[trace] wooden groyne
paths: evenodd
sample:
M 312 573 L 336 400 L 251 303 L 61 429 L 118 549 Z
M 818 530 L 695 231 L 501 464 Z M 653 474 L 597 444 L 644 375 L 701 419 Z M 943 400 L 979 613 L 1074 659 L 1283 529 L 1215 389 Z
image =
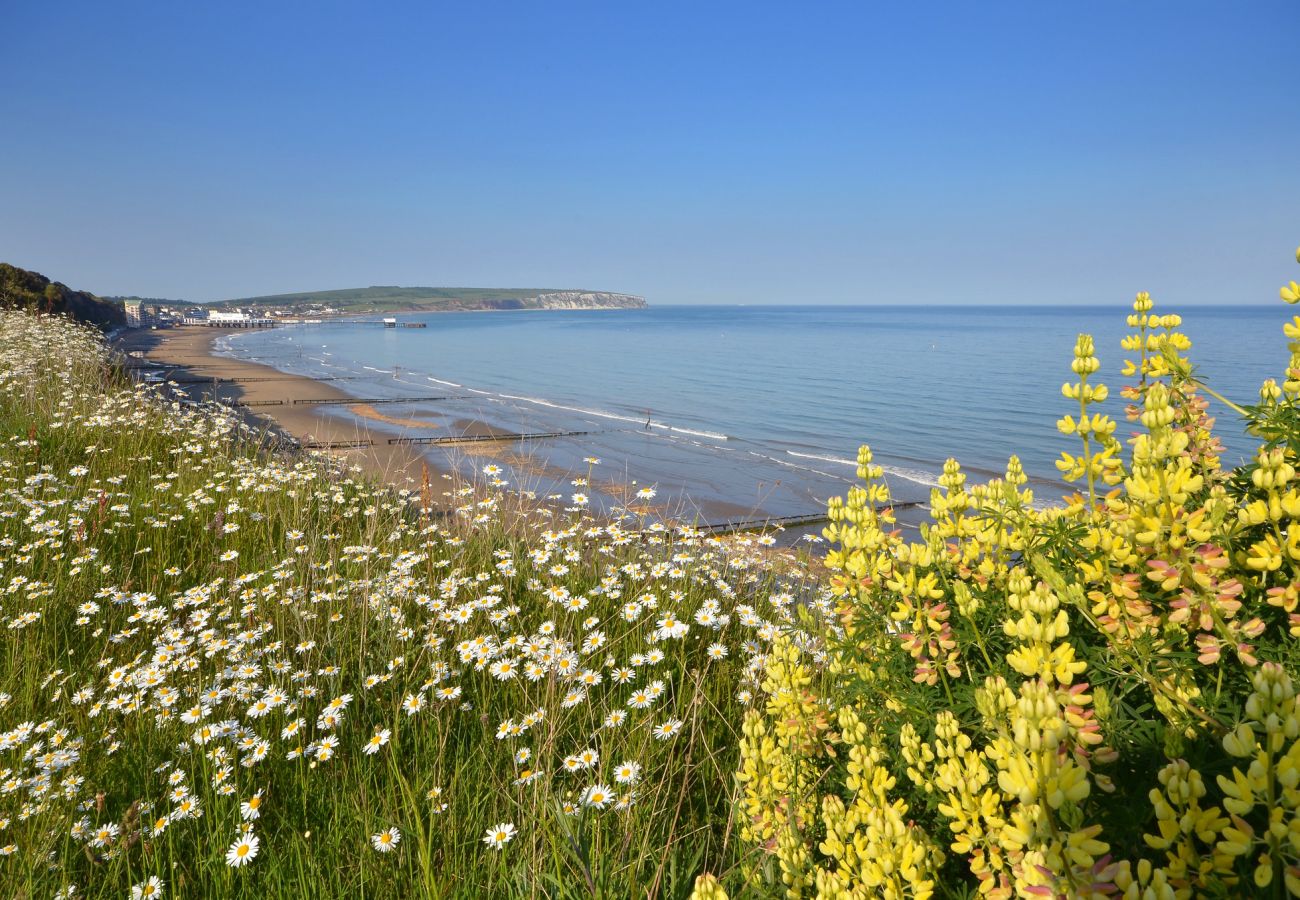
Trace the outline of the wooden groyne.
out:
M 693 525 L 695 531 L 712 534 L 721 534 L 763 530 L 770 527 L 790 528 L 821 524 L 831 521 L 825 513 L 808 514 L 722 522 Z M 895 510 L 921 507 L 922 501 L 908 501 L 890 504 L 888 508 Z
M 597 431 L 571 431 L 565 432 L 509 433 L 453 436 L 396 437 L 387 439 L 388 445 L 444 445 L 466 443 L 506 442 L 551 438 L 581 436 L 602 433 Z M 369 439 L 303 442 L 302 446 L 307 449 L 346 449 L 371 447 L 376 445 L 376 441 Z
M 285 401 L 277 399 L 263 400 L 239 400 L 224 398 L 218 398 L 216 402 L 226 406 L 241 407 L 255 407 L 278 406 L 284 405 Z
M 463 443 L 503 442 L 583 436 L 606 433 L 601 431 L 557 431 L 555 432 L 509 433 L 451 436 L 397 437 L 388 439 L 388 444 L 425 445 L 439 445 Z
M 259 383 L 283 381 L 298 381 L 307 376 L 284 375 L 276 376 L 242 376 L 238 377 L 218 376 L 205 377 L 193 376 L 182 378 L 168 378 L 167 381 L 178 384 L 232 384 Z M 170 370 L 183 370 L 189 372 L 205 367 L 198 366 L 164 365 L 152 366 L 139 365 L 122 367 L 128 371 L 135 371 L 156 374 L 164 373 Z M 311 376 L 310 381 L 348 381 L 363 380 L 365 376 Z
M 215 402 L 225 405 L 239 407 L 300 405 L 345 405 L 418 402 L 424 402 L 465 398 L 450 396 L 438 396 L 440 397 L 347 399 L 339 398 L 275 399 L 247 400 L 231 398 L 216 398 Z M 209 384 L 212 382 L 200 381 L 195 383 Z M 187 382 L 179 381 L 178 384 Z
M 180 385 L 184 384 L 195 385 L 219 385 L 242 384 L 296 380 L 291 377 L 283 378 L 266 377 L 262 378 L 198 377 L 190 377 L 188 378 L 172 378 L 166 379 L 167 382 Z
M 364 398 L 315 398 L 293 399 L 293 405 L 351 405 L 364 404 L 368 405 L 386 403 L 414 403 L 466 399 L 470 398 L 451 395 L 442 395 L 438 396 L 408 397 Z
M 551 438 L 572 437 L 604 433 L 599 431 L 560 431 L 558 432 L 506 433 L 474 435 L 448 436 L 397 437 L 386 439 L 389 445 L 445 445 L 466 443 L 511 442 Z M 346 441 L 323 441 L 302 443 L 306 449 L 336 449 L 366 447 L 374 446 L 376 442 L 370 439 Z
M 342 449 L 363 448 L 374 447 L 375 441 L 368 439 L 360 439 L 356 440 L 318 441 L 301 442 L 301 446 L 306 449 Z

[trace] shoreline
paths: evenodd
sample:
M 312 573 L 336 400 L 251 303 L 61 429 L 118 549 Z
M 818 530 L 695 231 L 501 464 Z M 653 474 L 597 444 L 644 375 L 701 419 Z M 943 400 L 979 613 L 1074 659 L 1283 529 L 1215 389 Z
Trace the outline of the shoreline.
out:
M 314 405 L 294 404 L 311 398 L 345 402 L 353 397 L 327 382 L 286 373 L 263 364 L 220 356 L 213 351 L 214 342 L 229 331 L 215 328 L 172 328 L 155 330 L 131 329 L 118 334 L 111 343 L 129 361 L 134 359 L 166 366 L 165 379 L 214 379 L 206 383 L 182 383 L 175 387 L 195 400 L 235 401 L 255 404 L 280 402 L 275 406 L 231 406 L 263 428 L 279 429 L 309 451 L 325 452 L 362 467 L 366 471 L 397 487 L 420 488 L 426 476 L 455 474 L 408 445 L 388 444 L 389 433 L 367 428 L 361 421 L 348 421 Z M 370 446 L 314 451 L 309 444 L 370 441 Z M 361 404 L 339 403 L 360 418 L 367 418 Z M 381 421 L 390 419 L 371 409 L 371 418 Z
M 573 471 L 548 463 L 519 442 L 508 440 L 423 445 L 403 442 L 399 438 L 512 436 L 513 432 L 473 417 L 412 412 L 390 415 L 330 380 L 286 372 L 263 363 L 217 355 L 216 342 L 234 332 L 227 328 L 124 329 L 111 342 L 123 356 L 138 350 L 138 361 L 169 367 L 163 377 L 205 381 L 176 385 L 190 398 L 252 404 L 230 407 L 259 428 L 276 430 L 298 442 L 299 450 L 325 454 L 357 467 L 386 484 L 420 493 L 432 509 L 451 510 L 464 500 L 455 497 L 455 488 L 479 482 L 488 462 L 504 463 L 516 473 L 514 489 L 535 500 L 563 501 L 579 478 L 590 479 L 588 491 L 604 500 L 590 509 L 600 520 L 694 526 L 715 534 L 775 531 L 778 545 L 793 549 L 807 537 L 820 541 L 826 520 L 822 505 L 801 514 L 779 515 L 723 497 L 700 499 L 683 492 L 679 497 L 642 502 L 636 496 L 634 472 Z M 901 528 L 915 529 L 926 520 L 928 504 L 921 499 L 896 498 L 893 504 Z M 311 442 L 368 442 L 368 446 L 316 447 Z
M 413 430 L 424 433 L 442 429 L 448 437 L 471 437 L 507 434 L 503 429 L 473 418 L 459 418 L 440 420 L 391 416 L 328 381 L 287 373 L 266 364 L 217 355 L 213 347 L 218 338 L 234 333 L 228 328 L 182 327 L 159 329 L 128 329 L 113 337 L 111 344 L 128 359 L 166 366 L 165 378 L 210 379 L 214 382 L 178 384 L 177 388 L 195 400 L 237 401 L 254 405 L 231 407 L 263 428 L 278 429 L 299 443 L 305 451 L 326 453 L 361 466 L 368 473 L 397 488 L 421 489 L 427 476 L 432 488 L 437 482 L 466 480 L 452 459 L 419 449 L 414 445 L 388 442 Z M 582 473 L 565 472 L 540 464 L 512 441 L 451 444 L 460 459 L 499 460 L 537 478 L 564 481 Z M 632 486 L 613 479 L 594 477 L 592 487 L 623 504 L 626 511 L 641 516 L 653 516 L 668 522 L 688 522 L 690 518 L 658 504 L 634 502 Z M 694 505 L 701 524 L 762 519 L 739 505 L 719 501 Z M 308 444 L 369 440 L 370 446 L 318 449 Z M 431 490 L 433 506 L 451 506 L 440 490 Z M 318 405 L 302 402 L 315 399 L 333 401 Z M 329 409 L 346 411 L 350 418 L 330 413 Z

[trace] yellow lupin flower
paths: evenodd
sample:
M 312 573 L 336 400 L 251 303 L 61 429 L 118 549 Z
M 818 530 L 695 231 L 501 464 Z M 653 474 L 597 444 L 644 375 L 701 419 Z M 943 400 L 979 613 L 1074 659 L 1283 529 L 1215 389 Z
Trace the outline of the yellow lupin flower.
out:
M 1065 477 L 1088 483 L 1062 505 L 1034 509 L 1018 461 L 1009 462 L 1006 478 L 973 485 L 954 459 L 944 463 L 919 540 L 904 541 L 885 512 L 890 497 L 868 448 L 858 454 L 860 485 L 830 504 L 827 536 L 840 631 L 826 636 L 826 665 L 791 657 L 779 638 L 764 675 L 765 723 L 745 725 L 741 764 L 742 801 L 790 896 L 860 897 L 920 895 L 931 888 L 938 844 L 963 858 L 944 872 L 970 872 L 959 889 L 995 898 L 1030 896 L 1172 898 L 1300 890 L 1300 707 L 1281 660 L 1291 660 L 1291 640 L 1300 636 L 1300 488 L 1292 429 L 1300 399 L 1300 317 L 1284 326 L 1291 356 L 1285 378 L 1265 383 L 1253 416 L 1274 441 L 1247 471 L 1226 472 L 1179 316 L 1155 313 L 1145 292 L 1133 300 L 1125 370 L 1137 383 L 1123 389 L 1127 417 L 1142 430 L 1124 446 L 1115 438 L 1117 424 L 1090 405 L 1106 397 L 1093 340 L 1079 336 L 1062 394 L 1079 405 L 1058 421 L 1058 430 L 1081 441 L 1057 463 Z M 1143 754 L 1163 749 L 1169 760 L 1149 785 L 1106 744 L 1105 736 L 1141 724 L 1137 734 L 1150 734 L 1142 707 L 1163 718 L 1163 729 Z M 1113 860 L 1101 824 L 1120 818 L 1145 822 L 1145 857 Z M 1199 771 L 1182 758 L 1191 745 L 1210 767 Z M 1105 689 L 1086 681 L 1104 672 Z
M 728 900 L 728 896 L 718 879 L 713 874 L 705 873 L 696 878 L 689 900 Z

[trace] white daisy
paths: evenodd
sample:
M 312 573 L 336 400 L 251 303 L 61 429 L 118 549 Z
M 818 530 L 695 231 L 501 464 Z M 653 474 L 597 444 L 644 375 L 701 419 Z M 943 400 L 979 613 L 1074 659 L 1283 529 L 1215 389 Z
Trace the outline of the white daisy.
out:
M 515 836 L 516 829 L 513 823 L 502 823 L 493 826 L 486 831 L 483 842 L 493 849 L 499 850 Z
M 226 865 L 237 868 L 246 865 L 257 856 L 260 843 L 256 835 L 252 833 L 247 833 L 242 836 L 229 847 L 226 856 Z
M 371 840 L 372 845 L 375 850 L 382 853 L 388 853 L 393 851 L 397 846 L 401 839 L 401 833 L 397 827 L 392 827 L 377 834 L 372 835 Z

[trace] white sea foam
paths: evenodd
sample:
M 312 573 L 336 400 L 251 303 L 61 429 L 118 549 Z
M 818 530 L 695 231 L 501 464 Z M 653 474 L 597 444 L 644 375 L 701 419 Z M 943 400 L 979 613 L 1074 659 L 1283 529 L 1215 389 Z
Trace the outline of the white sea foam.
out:
M 500 394 L 501 398 L 518 401 L 549 408 L 573 412 L 580 414 L 640 425 L 646 428 L 662 430 L 722 441 L 729 440 L 728 436 L 724 434 L 685 428 L 653 420 L 648 420 L 616 413 L 605 410 L 566 405 L 539 398 L 518 395 Z
M 858 464 L 853 460 L 832 456 L 825 455 L 804 453 L 788 450 L 785 452 L 790 456 L 840 464 L 854 467 Z
M 883 465 L 882 468 L 885 474 L 930 487 L 940 487 L 936 476 L 928 472 L 921 470 Z
M 500 394 L 499 396 L 505 399 L 514 400 L 550 408 L 615 420 L 640 424 L 644 424 L 644 420 L 606 411 L 565 405 L 542 399 L 518 395 Z M 669 426 L 656 422 L 650 422 L 650 427 L 661 428 L 668 428 Z
M 718 433 L 700 431 L 673 426 L 660 426 L 666 427 L 671 431 L 706 438 L 725 441 L 729 439 L 727 435 Z
M 425 376 L 431 382 L 432 382 L 452 387 L 461 388 L 463 385 L 456 383 L 435 378 L 431 376 Z
M 767 461 L 781 466 L 799 471 L 812 473 L 825 477 L 839 480 L 843 477 L 810 465 L 802 464 L 776 456 L 750 450 L 751 455 L 756 456 Z
M 882 465 L 883 472 L 887 475 L 931 487 L 940 487 L 937 476 L 924 470 L 892 466 Z M 810 459 L 856 467 L 856 460 L 826 455 L 804 453 L 787 450 L 787 454 L 796 457 Z

